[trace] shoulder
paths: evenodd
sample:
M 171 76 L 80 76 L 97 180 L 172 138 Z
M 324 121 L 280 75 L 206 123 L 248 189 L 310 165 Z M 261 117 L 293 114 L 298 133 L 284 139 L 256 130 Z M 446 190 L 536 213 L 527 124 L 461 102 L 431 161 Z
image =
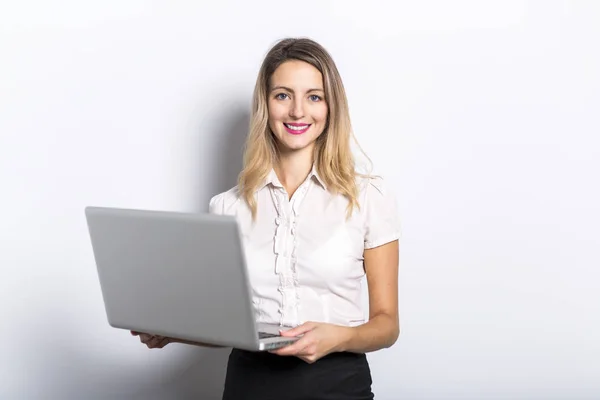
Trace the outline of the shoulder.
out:
M 213 196 L 209 202 L 209 213 L 214 214 L 235 214 L 235 209 L 240 201 L 241 197 L 237 186 Z
M 387 181 L 385 181 L 383 177 L 375 175 L 369 176 L 357 176 L 356 182 L 359 194 L 359 201 L 361 202 L 368 201 L 374 197 L 377 198 L 393 198 L 395 197 L 393 193 L 390 189 Z
M 400 225 L 396 197 L 388 182 L 381 177 L 377 176 L 361 177 L 358 183 L 360 196 L 359 205 L 364 217 L 364 221 L 366 230 L 365 235 L 365 249 L 373 248 L 389 242 L 398 239 L 400 235 Z

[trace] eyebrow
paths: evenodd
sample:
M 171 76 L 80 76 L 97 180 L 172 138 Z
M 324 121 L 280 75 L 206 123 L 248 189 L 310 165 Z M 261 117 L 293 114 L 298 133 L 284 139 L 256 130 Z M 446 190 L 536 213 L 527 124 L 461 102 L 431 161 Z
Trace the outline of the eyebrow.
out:
M 271 92 L 279 89 L 283 89 L 285 90 L 293 93 L 293 90 L 287 87 L 283 86 L 275 86 L 270 90 Z M 307 93 L 311 92 L 316 91 L 324 92 L 324 90 L 320 88 L 314 88 L 307 90 Z

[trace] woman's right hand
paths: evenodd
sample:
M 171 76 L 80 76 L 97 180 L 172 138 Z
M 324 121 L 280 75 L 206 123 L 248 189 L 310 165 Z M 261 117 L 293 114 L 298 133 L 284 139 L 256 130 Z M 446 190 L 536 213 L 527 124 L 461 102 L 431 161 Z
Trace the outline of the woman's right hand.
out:
M 171 338 L 157 335 L 153 335 L 134 331 L 130 331 L 132 335 L 140 337 L 140 341 L 145 344 L 151 349 L 156 348 L 162 348 L 170 343 L 179 343 L 197 346 L 204 347 L 221 348 L 226 346 L 222 346 L 209 344 L 184 340 Z
M 162 348 L 168 344 L 171 343 L 171 339 L 167 337 L 157 335 L 153 335 L 145 333 L 133 331 L 130 331 L 133 336 L 139 336 L 141 342 L 147 345 L 147 347 L 151 349 L 156 348 Z

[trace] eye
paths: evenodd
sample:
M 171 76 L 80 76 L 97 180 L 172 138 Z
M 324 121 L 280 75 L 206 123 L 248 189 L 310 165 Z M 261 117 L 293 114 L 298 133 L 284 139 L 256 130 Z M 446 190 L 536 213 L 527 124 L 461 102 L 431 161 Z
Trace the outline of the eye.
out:
M 316 95 L 310 95 L 309 97 L 311 101 L 316 102 L 320 101 L 323 99 L 320 96 Z
M 285 93 L 280 93 L 276 95 L 275 98 L 279 100 L 285 100 L 285 99 L 288 95 Z

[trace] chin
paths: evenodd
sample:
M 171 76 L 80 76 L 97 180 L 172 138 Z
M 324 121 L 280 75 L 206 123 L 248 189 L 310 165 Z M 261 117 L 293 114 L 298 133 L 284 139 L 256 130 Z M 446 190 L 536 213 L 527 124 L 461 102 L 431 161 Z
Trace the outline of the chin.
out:
M 301 151 L 309 147 L 309 145 L 300 146 L 298 145 L 292 145 L 284 144 L 284 146 L 285 150 L 294 152 Z
M 284 147 L 288 149 L 288 150 L 297 151 L 305 149 L 314 145 L 315 140 L 285 140 L 287 141 L 283 141 Z

